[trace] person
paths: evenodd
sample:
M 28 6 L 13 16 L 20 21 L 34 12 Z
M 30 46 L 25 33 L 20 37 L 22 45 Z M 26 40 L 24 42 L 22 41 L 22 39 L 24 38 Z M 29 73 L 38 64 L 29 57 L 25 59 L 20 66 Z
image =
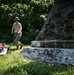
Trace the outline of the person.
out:
M 18 21 L 20 21 L 19 17 L 15 17 L 14 21 L 15 19 L 15 24 L 14 22 L 11 30 L 11 33 L 14 34 L 15 41 L 16 49 L 19 49 L 19 45 L 20 46 L 20 50 L 21 49 L 23 45 L 19 40 L 21 39 L 22 33 L 22 26 L 20 22 Z

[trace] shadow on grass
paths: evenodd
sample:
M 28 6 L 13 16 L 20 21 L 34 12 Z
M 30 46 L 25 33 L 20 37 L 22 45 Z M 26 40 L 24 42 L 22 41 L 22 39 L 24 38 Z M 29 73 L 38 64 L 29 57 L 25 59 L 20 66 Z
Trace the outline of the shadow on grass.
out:
M 18 49 L 14 48 L 12 49 L 10 49 L 10 51 L 14 51 Z
M 16 47 L 17 46 L 12 46 L 10 49 L 10 51 L 21 50 L 26 47 L 24 45 L 20 50 L 20 46 L 18 50 Z
M 45 64 L 38 62 L 31 62 L 27 64 L 21 64 L 10 67 L 5 71 L 3 75 L 68 75 L 66 74 L 60 74 L 62 73 L 66 73 L 73 70 L 74 68 L 74 66 L 66 65 L 57 65 L 49 64 Z M 56 74 L 57 73 L 59 74 Z M 69 73 L 69 75 L 70 75 L 70 74 Z

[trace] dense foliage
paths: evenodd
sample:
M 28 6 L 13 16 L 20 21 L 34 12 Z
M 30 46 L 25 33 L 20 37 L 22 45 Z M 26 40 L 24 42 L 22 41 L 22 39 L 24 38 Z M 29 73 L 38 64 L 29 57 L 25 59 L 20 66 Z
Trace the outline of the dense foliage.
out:
M 13 24 L 14 20 L 14 17 L 18 16 L 21 20 L 19 21 L 22 23 L 23 29 L 23 33 L 22 42 L 25 43 L 30 43 L 30 41 L 35 39 L 44 23 L 47 17 L 47 16 L 51 9 L 53 5 L 53 0 L 2 0 L 0 3 L 0 32 L 1 38 L 0 36 L 0 41 L 1 43 L 3 39 L 7 39 L 7 38 L 9 39 L 5 41 L 7 42 L 11 42 L 12 41 L 13 34 L 12 37 L 10 37 L 9 36 L 11 33 L 11 28 Z M 9 40 L 10 38 L 11 40 Z

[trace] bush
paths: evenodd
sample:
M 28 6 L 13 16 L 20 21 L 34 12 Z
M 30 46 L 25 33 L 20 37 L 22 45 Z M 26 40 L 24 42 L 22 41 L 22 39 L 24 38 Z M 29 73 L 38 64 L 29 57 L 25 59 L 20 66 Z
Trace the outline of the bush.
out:
M 1 40 L 8 37 L 9 34 L 10 36 L 11 32 L 11 28 L 14 21 L 15 20 L 13 20 L 15 16 L 17 16 L 21 19 L 20 23 L 21 21 L 23 28 L 23 35 L 22 42 L 24 43 L 28 43 L 26 42 L 30 43 L 30 41 L 35 39 L 39 32 L 46 19 L 46 17 L 53 5 L 53 3 L 50 1 L 52 1 L 54 0 L 49 1 L 49 2 L 43 3 L 45 2 L 41 0 L 35 1 L 37 0 L 33 0 L 29 1 L 29 0 L 24 2 L 23 5 L 21 2 L 24 0 L 20 0 L 20 3 L 16 3 L 14 0 L 14 4 L 12 0 L 12 4 L 13 3 L 12 5 L 10 1 L 10 3 L 6 2 L 5 4 L 1 4 L 0 9 L 0 17 L 1 15 L 0 22 L 0 30 L 1 34 L 6 34 L 2 36 L 5 36 L 0 38 Z M 10 41 L 7 42 L 11 42 L 13 40 L 12 37 Z

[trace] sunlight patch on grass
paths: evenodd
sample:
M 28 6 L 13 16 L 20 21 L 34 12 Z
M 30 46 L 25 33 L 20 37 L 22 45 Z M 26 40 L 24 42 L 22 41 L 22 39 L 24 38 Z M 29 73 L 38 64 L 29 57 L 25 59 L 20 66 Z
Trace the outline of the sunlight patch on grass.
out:
M 10 54 L 7 54 L 3 56 L 0 56 L 0 75 L 7 69 L 11 66 L 11 67 L 16 65 L 19 65 L 19 64 L 24 64 L 24 63 L 27 63 L 27 61 L 24 61 L 24 58 L 22 56 L 19 55 L 20 51 L 22 51 L 24 47 L 25 48 L 24 46 L 21 50 L 20 49 L 19 50 L 14 50 L 17 47 L 13 46 L 11 47 L 11 53 Z M 13 50 L 12 50 L 13 49 Z

